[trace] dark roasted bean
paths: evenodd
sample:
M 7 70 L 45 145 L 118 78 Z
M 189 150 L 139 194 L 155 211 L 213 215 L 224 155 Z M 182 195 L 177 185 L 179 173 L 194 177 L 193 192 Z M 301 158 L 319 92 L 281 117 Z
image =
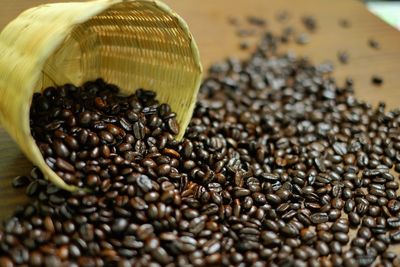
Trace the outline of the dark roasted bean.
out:
M 379 49 L 380 45 L 379 45 L 378 41 L 377 41 L 374 39 L 370 39 L 369 38 L 368 43 L 370 47 L 375 49 Z
M 355 226 L 359 225 L 361 221 L 360 217 L 357 213 L 353 212 L 350 212 L 348 215 L 349 220 L 352 225 Z
M 26 176 L 18 176 L 14 178 L 12 182 L 12 186 L 15 188 L 25 187 L 29 185 L 30 181 L 30 179 Z
M 316 246 L 316 248 L 319 254 L 323 256 L 324 256 L 328 255 L 330 251 L 329 247 L 325 242 L 321 241 L 317 241 Z
M 60 140 L 55 140 L 53 144 L 53 148 L 56 154 L 60 157 L 67 158 L 70 154 L 70 152 L 66 145 Z
M 99 133 L 99 135 L 100 139 L 104 142 L 111 143 L 114 141 L 114 136 L 109 132 L 104 130 Z
M 310 220 L 315 224 L 318 224 L 327 222 L 329 219 L 328 214 L 326 213 L 315 213 L 310 216 Z
M 268 247 L 275 247 L 279 245 L 281 241 L 280 240 L 277 235 L 277 234 L 271 231 L 265 231 L 261 233 L 261 238 L 264 245 Z
M 56 162 L 56 166 L 57 166 L 59 170 L 69 172 L 73 172 L 75 171 L 75 167 L 71 164 L 65 160 L 61 158 L 57 158 Z
M 349 237 L 346 233 L 340 232 L 338 232 L 334 234 L 335 241 L 336 240 L 340 242 L 340 243 L 345 244 L 349 241 Z
M 39 185 L 39 184 L 38 180 L 34 180 L 36 181 L 31 182 L 27 188 L 26 189 L 26 194 L 31 197 L 37 194 L 38 194 L 39 190 L 40 190 Z
M 100 79 L 84 83 L 82 87 L 67 85 L 49 88 L 33 95 L 30 113 L 31 133 L 46 163 L 65 183 L 85 189 L 74 192 L 68 192 L 48 183 L 37 167 L 31 176 L 34 181 L 26 189 L 32 200 L 28 205 L 17 209 L 4 223 L 4 230 L 0 231 L 0 265 L 61 266 L 292 266 L 344 266 L 393 265 L 395 256 L 386 252 L 392 243 L 400 243 L 399 222 L 400 203 L 397 194 L 399 186 L 396 180 L 400 167 L 399 111 L 386 111 L 383 102 L 376 107 L 355 98 L 352 79 L 348 78 L 343 86 L 338 86 L 329 74 L 334 66 L 328 61 L 314 67 L 307 59 L 297 59 L 292 54 L 278 55 L 279 43 L 295 41 L 305 45 L 309 40 L 308 33 L 294 32 L 293 28 L 286 26 L 282 36 L 267 32 L 253 54 L 245 61 L 230 58 L 211 67 L 201 87 L 192 118 L 181 141 L 174 138 L 180 132 L 179 117 L 168 104 L 159 103 L 154 92 L 139 89 L 129 95 L 119 94 L 119 88 Z M 317 23 L 313 17 L 305 16 L 301 20 L 308 31 L 316 31 Z M 249 16 L 248 23 L 257 26 L 265 25 L 265 19 Z M 343 52 L 338 55 L 340 61 L 346 63 L 349 55 Z M 14 183 L 19 187 L 26 186 L 30 179 L 20 180 Z M 356 237 L 350 233 L 358 228 Z M 253 31 L 242 28 L 242 33 Z
M 348 222 L 349 221 L 340 219 L 340 220 L 337 221 L 332 225 L 331 230 L 335 232 L 339 232 L 348 233 L 349 231 L 349 227 Z
M 366 227 L 361 227 L 358 231 L 358 236 L 363 238 L 367 240 L 369 240 L 371 238 L 372 234 L 370 229 Z
M 390 237 L 393 242 L 398 243 L 400 242 L 400 230 L 396 229 L 398 230 L 394 230 L 390 231 Z
M 362 221 L 362 225 L 369 228 L 374 228 L 376 225 L 375 219 L 373 217 L 369 216 L 364 216 L 366 217 L 363 217 Z
M 136 139 L 143 139 L 145 134 L 145 131 L 143 123 L 139 122 L 135 122 L 133 125 L 133 133 Z
M 172 134 L 176 135 L 177 133 L 178 135 L 179 130 L 179 126 L 175 118 L 172 118 L 167 121 L 167 123 L 168 127 Z
M 349 199 L 347 200 L 346 200 L 344 208 L 344 211 L 347 213 L 349 213 L 354 210 L 355 205 L 356 205 L 354 200 L 353 199 Z

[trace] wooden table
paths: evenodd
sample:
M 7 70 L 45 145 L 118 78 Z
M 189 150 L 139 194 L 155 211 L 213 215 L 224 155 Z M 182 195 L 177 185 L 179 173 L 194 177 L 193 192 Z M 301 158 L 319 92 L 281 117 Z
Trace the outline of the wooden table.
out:
M 332 60 L 337 68 L 334 74 L 339 83 L 343 83 L 345 77 L 350 76 L 354 79 L 357 96 L 374 104 L 384 100 L 389 108 L 400 107 L 400 33 L 379 19 L 368 12 L 361 2 L 346 0 L 296 0 L 245 0 L 236 1 L 226 0 L 166 0 L 189 24 L 199 46 L 205 69 L 213 62 L 234 55 L 242 57 L 246 54 L 239 49 L 240 38 L 235 34 L 235 28 L 228 24 L 228 17 L 233 16 L 239 18 L 240 22 L 244 22 L 247 15 L 262 16 L 268 20 L 268 28 L 274 30 L 281 30 L 284 26 L 289 24 L 294 26 L 300 31 L 305 31 L 300 19 L 303 15 L 313 15 L 317 19 L 318 27 L 316 34 L 310 34 L 310 44 L 304 46 L 290 45 L 289 49 L 300 55 L 306 55 L 315 62 L 321 62 L 327 60 Z M 4 218 L 10 214 L 16 205 L 28 202 L 22 190 L 14 190 L 11 186 L 11 180 L 14 176 L 28 173 L 31 166 L 15 144 L 4 131 L 0 128 L 0 219 Z M 3 6 L 0 12 L 0 28 L 4 27 L 9 21 L 26 8 L 43 3 L 57 2 L 53 0 L 14 0 Z M 351 57 L 348 65 L 339 65 L 336 56 L 339 50 L 347 50 Z M 278 23 L 275 18 L 279 11 L 287 10 L 291 16 L 286 24 Z M 384 79 L 384 84 L 379 87 L 371 85 L 371 78 L 372 74 L 380 74 Z M 369 38 L 374 38 L 380 42 L 380 50 L 372 49 L 367 43 Z M 342 18 L 347 18 L 351 24 L 349 28 L 340 27 L 338 21 Z

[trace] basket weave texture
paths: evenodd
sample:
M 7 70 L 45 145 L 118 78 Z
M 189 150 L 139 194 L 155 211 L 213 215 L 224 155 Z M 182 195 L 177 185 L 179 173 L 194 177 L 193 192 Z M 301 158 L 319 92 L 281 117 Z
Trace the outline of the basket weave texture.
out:
M 75 187 L 68 185 L 47 166 L 30 132 L 29 113 L 33 92 L 39 92 L 49 86 L 71 83 L 78 85 L 100 77 L 106 81 L 118 85 L 125 94 L 133 93 L 138 87 L 156 91 L 159 102 L 168 103 L 176 114 L 181 127 L 178 139 L 182 137 L 192 115 L 201 78 L 202 71 L 197 46 L 184 21 L 166 5 L 158 1 L 150 0 L 97 0 L 88 2 L 47 4 L 30 9 L 22 13 L 0 33 L 0 122 L 30 160 L 42 170 L 46 177 L 58 186 L 68 190 L 75 190 Z

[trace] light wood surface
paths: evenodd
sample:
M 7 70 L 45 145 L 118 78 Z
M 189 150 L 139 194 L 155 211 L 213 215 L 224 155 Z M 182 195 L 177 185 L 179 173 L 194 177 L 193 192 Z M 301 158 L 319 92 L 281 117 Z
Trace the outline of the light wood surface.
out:
M 225 0 L 165 0 L 168 4 L 180 14 L 188 23 L 200 49 L 203 64 L 206 69 L 211 63 L 233 55 L 241 58 L 247 54 L 239 49 L 240 38 L 235 34 L 235 28 L 228 23 L 228 17 L 237 17 L 244 26 L 245 16 L 252 15 L 261 16 L 268 20 L 268 28 L 279 32 L 284 26 L 292 25 L 300 32 L 305 31 L 300 19 L 303 15 L 313 15 L 317 20 L 318 28 L 315 34 L 310 34 L 310 42 L 307 46 L 291 45 L 287 48 L 299 55 L 306 55 L 316 63 L 331 59 L 336 68 L 334 75 L 339 83 L 343 83 L 345 77 L 349 76 L 353 78 L 355 82 L 356 95 L 360 98 L 374 104 L 384 100 L 389 108 L 400 108 L 400 33 L 367 11 L 365 7 L 360 2 L 353 0 L 293 0 L 241 0 L 237 1 Z M 14 176 L 29 173 L 31 166 L 15 144 L 0 127 L 0 219 L 7 217 L 17 204 L 25 203 L 27 200 L 21 190 L 16 190 L 11 187 L 11 181 Z M 44 3 L 57 2 L 53 0 L 13 0 L 2 6 L 0 13 L 0 28 L 2 28 L 19 13 L 27 8 Z M 349 52 L 350 58 L 348 65 L 340 65 L 336 56 L 339 50 L 345 50 Z M 287 10 L 291 16 L 286 24 L 278 23 L 275 18 L 279 11 Z M 383 76 L 384 84 L 378 87 L 371 84 L 371 77 L 374 73 Z M 380 49 L 373 49 L 367 45 L 370 38 L 376 39 L 380 44 Z M 348 28 L 341 28 L 338 22 L 342 17 L 349 20 L 352 25 Z M 395 250 L 400 253 L 400 247 Z

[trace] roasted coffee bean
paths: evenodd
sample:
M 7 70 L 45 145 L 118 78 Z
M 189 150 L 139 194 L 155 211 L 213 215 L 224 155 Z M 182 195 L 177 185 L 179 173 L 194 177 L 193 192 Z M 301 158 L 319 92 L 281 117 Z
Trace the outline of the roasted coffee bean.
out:
M 335 142 L 332 147 L 333 147 L 333 150 L 338 154 L 342 156 L 346 154 L 347 152 L 347 147 L 345 143 L 339 142 Z
M 78 141 L 74 136 L 70 135 L 69 135 L 65 137 L 64 140 L 67 146 L 72 150 L 74 150 L 74 151 L 79 149 L 79 145 Z
M 335 240 L 339 241 L 340 243 L 344 245 L 345 244 L 349 241 L 349 237 L 346 233 L 340 232 L 336 232 L 334 235 Z
M 168 164 L 164 164 L 160 165 L 157 169 L 157 171 L 160 176 L 164 176 L 169 174 L 171 170 L 171 166 Z
M 368 241 L 369 241 L 372 235 L 371 230 L 369 228 L 365 227 L 361 227 L 358 231 L 358 236 L 363 238 L 367 240 Z
M 396 213 L 396 212 L 400 211 L 400 201 L 396 199 L 391 199 L 393 200 L 390 200 L 387 204 L 388 209 L 392 212 Z
M 261 233 L 261 238 L 264 245 L 268 247 L 274 247 L 278 246 L 281 242 L 281 241 L 278 237 L 276 233 L 271 231 L 265 231 Z
M 331 209 L 330 211 L 329 209 L 328 216 L 329 220 L 332 221 L 336 220 L 336 219 L 340 218 L 341 214 L 341 211 L 337 209 Z
M 334 223 L 333 224 L 331 227 L 331 230 L 335 232 L 339 232 L 348 233 L 349 231 L 349 224 L 347 220 L 340 219 Z
M 312 214 L 310 217 L 311 222 L 315 223 L 313 224 L 318 224 L 327 222 L 329 219 L 329 218 L 327 213 L 314 213 L 316 214 Z
M 70 155 L 70 152 L 66 145 L 60 140 L 55 140 L 53 144 L 53 148 L 55 152 L 59 157 L 66 158 Z
M 316 246 L 316 248 L 318 252 L 321 256 L 325 256 L 329 254 L 330 250 L 328 245 L 325 242 L 321 241 L 317 241 Z
M 396 192 L 399 186 L 390 170 L 400 171 L 400 141 L 398 137 L 399 111 L 384 111 L 384 103 L 374 107 L 355 98 L 351 78 L 340 88 L 328 74 L 334 69 L 329 61 L 314 67 L 307 59 L 298 59 L 291 54 L 280 55 L 276 52 L 280 43 L 294 40 L 304 44 L 308 42 L 306 33 L 294 35 L 292 28 L 287 27 L 281 37 L 269 32 L 264 35 L 260 44 L 245 62 L 231 58 L 212 66 L 201 87 L 193 115 L 182 141 L 174 140 L 180 130 L 176 114 L 167 104 L 159 103 L 154 92 L 141 89 L 130 95 L 120 95 L 118 87 L 101 80 L 87 82 L 81 87 L 70 85 L 49 88 L 33 96 L 31 110 L 31 132 L 46 163 L 67 183 L 86 189 L 71 193 L 51 186 L 39 174 L 27 190 L 33 198 L 30 204 L 15 211 L 15 215 L 7 220 L 0 235 L 1 260 L 6 266 L 9 259 L 13 264 L 83 266 L 155 266 L 164 265 L 195 266 L 215 265 L 234 266 L 352 266 L 377 264 L 375 260 L 390 264 L 394 257 L 382 257 L 390 244 L 399 242 L 397 217 L 400 207 Z M 304 17 L 303 24 L 312 32 L 318 27 L 313 17 Z M 359 229 L 349 247 L 350 227 Z M 258 18 L 251 18 L 249 24 L 260 25 Z
M 114 141 L 114 136 L 109 132 L 105 130 L 104 130 L 99 133 L 99 136 L 102 141 L 102 142 L 109 143 L 113 143 Z
M 38 194 L 40 189 L 39 180 L 34 180 L 36 181 L 31 182 L 27 188 L 26 189 L 26 194 L 31 197 L 32 197 Z
M 336 209 L 342 209 L 344 207 L 345 203 L 342 199 L 338 198 L 334 198 L 331 202 L 332 207 Z
M 379 240 L 372 240 L 371 242 L 371 246 L 379 253 L 381 253 L 385 251 L 387 247 L 387 245 L 383 242 Z
M 354 226 L 358 226 L 361 222 L 360 216 L 356 213 L 354 212 L 350 212 L 348 215 L 349 220 L 352 225 Z
M 19 188 L 28 186 L 30 182 L 30 179 L 26 176 L 17 176 L 13 179 L 12 184 L 12 186 L 15 188 Z
M 327 242 L 331 242 L 333 238 L 333 234 L 329 232 L 326 232 L 321 230 L 321 231 L 318 232 L 318 238 L 322 241 Z
M 391 227 L 395 228 L 400 227 L 400 217 L 389 217 L 391 218 L 387 218 L 387 224 Z
M 364 238 L 360 237 L 357 237 L 353 239 L 351 243 L 352 246 L 355 247 L 365 248 L 365 247 L 367 243 L 367 242 Z
M 280 229 L 283 235 L 290 237 L 296 237 L 299 233 L 299 229 L 294 226 L 290 224 L 288 224 L 284 226 Z
M 376 225 L 375 219 L 373 217 L 369 216 L 364 216 L 366 217 L 363 217 L 362 221 L 362 225 L 369 228 L 374 228 Z
M 398 230 L 394 230 L 390 231 L 390 237 L 392 241 L 397 243 L 400 242 L 400 230 L 396 229 Z
M 370 47 L 375 49 L 379 49 L 380 45 L 379 46 L 379 42 L 374 39 L 370 39 L 369 38 L 368 43 Z
M 330 252 L 334 254 L 341 254 L 343 250 L 343 247 L 341 243 L 335 240 L 331 242 L 330 243 Z
M 370 255 L 361 255 L 356 257 L 356 263 L 358 263 L 360 267 L 361 266 L 368 266 L 372 264 L 375 260 L 375 257 L 374 257 Z
M 346 200 L 344 208 L 344 211 L 347 213 L 349 213 L 354 210 L 356 204 L 354 200 L 353 199 L 350 199 Z
M 386 259 L 393 260 L 397 257 L 396 253 L 395 253 L 391 251 L 385 251 L 382 256 L 382 257 Z
M 88 125 L 92 119 L 92 115 L 91 112 L 87 111 L 85 111 L 80 114 L 79 115 L 79 123 L 84 126 Z
M 30 253 L 29 258 L 29 262 L 30 266 L 42 266 L 43 262 L 43 256 L 40 252 L 36 251 L 34 251 Z M 3 265 L 6 266 L 8 265 Z
M 368 204 L 363 203 L 359 203 L 356 207 L 356 210 L 357 214 L 361 215 L 361 216 L 365 214 L 366 213 L 368 208 Z
M 43 177 L 43 174 L 42 173 L 38 167 L 33 167 L 30 173 L 30 177 L 35 180 L 40 179 L 44 178 Z
M 179 133 L 179 126 L 175 118 L 172 118 L 167 121 L 168 129 L 169 129 L 171 133 L 175 135 Z
M 61 158 L 57 158 L 56 161 L 56 166 L 58 169 L 59 170 L 67 172 L 71 172 L 71 173 L 75 171 L 75 167 L 71 164 L 65 160 Z
M 148 176 L 147 176 L 143 174 L 134 175 L 136 176 L 136 182 L 139 188 L 144 192 L 148 192 L 153 188 L 152 183 Z

